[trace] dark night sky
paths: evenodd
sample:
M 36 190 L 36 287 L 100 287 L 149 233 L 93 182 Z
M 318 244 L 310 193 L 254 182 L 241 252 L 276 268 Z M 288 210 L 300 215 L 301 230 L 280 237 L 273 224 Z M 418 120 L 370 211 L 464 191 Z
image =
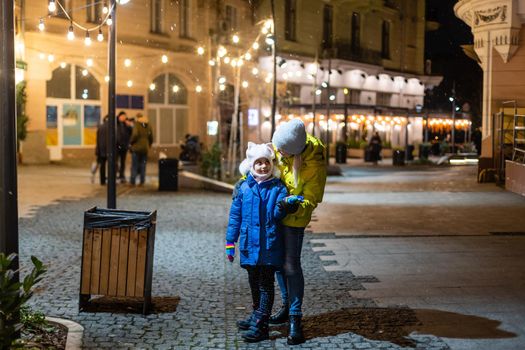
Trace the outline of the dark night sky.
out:
M 455 81 L 457 99 L 460 105 L 467 101 L 471 106 L 475 125 L 480 118 L 481 103 L 482 71 L 478 64 L 473 60 L 465 55 L 460 45 L 472 44 L 472 35 L 469 26 L 454 15 L 453 7 L 457 0 L 426 0 L 427 12 L 427 20 L 437 21 L 441 25 L 437 31 L 426 32 L 425 53 L 425 58 L 432 60 L 432 74 L 438 74 L 444 77 L 442 83 L 434 89 L 431 96 L 428 96 L 426 103 L 427 108 L 447 110 L 452 109 L 448 98 L 451 94 L 453 83 Z

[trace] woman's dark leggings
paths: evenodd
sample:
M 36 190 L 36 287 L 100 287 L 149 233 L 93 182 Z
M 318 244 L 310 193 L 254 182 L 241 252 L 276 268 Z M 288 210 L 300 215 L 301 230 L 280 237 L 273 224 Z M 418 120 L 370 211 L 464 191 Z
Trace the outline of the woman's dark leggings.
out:
M 258 311 L 264 315 L 269 316 L 272 310 L 274 299 L 274 276 L 276 268 L 273 266 L 254 265 L 256 266 L 245 266 L 248 274 L 254 310 Z

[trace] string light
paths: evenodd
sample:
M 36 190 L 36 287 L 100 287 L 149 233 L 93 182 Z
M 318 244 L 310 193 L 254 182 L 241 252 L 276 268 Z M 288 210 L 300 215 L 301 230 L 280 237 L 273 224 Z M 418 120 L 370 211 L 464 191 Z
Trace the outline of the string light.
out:
M 62 62 L 61 61 L 60 66 L 62 69 L 66 68 L 67 65 L 66 62 Z
M 110 81 L 110 77 L 106 75 L 104 78 L 105 82 L 109 82 Z
M 330 95 L 329 99 L 330 101 L 334 101 L 336 98 L 336 96 L 334 95 Z
M 224 57 L 225 55 L 226 57 L 227 52 L 226 48 L 222 46 L 220 46 L 217 53 L 220 58 Z
M 219 86 L 219 90 L 221 91 L 224 91 L 226 87 L 224 84 L 222 84 Z
M 215 60 L 211 59 L 208 61 L 209 66 L 210 65 L 211 66 L 215 66 Z
M 168 56 L 166 55 L 162 55 L 161 59 L 162 63 L 166 64 L 168 61 Z
M 152 82 L 149 86 L 149 89 L 152 91 L 154 91 L 156 87 L 157 86 L 153 83 Z
M 348 88 L 344 88 L 343 91 L 344 94 L 347 95 L 348 95 L 349 91 Z
M 124 61 L 125 68 L 126 67 L 130 67 L 132 62 L 131 61 L 129 58 L 126 58 Z
M 45 30 L 45 26 L 44 21 L 45 20 L 41 19 L 39 21 L 38 28 L 40 32 L 41 30 L 41 32 Z
M 321 95 L 322 91 L 319 89 L 318 88 L 315 92 L 315 93 L 317 96 Z
M 252 70 L 252 74 L 255 75 L 256 75 L 260 72 L 259 71 L 255 66 Z
M 43 53 L 39 53 L 39 58 L 42 60 L 46 58 L 45 54 Z
M 197 85 L 195 89 L 195 90 L 197 93 L 201 93 L 202 91 L 202 87 L 201 85 Z
M 81 72 L 84 77 L 88 75 L 88 70 L 87 69 L 83 69 L 82 72 Z
M 243 81 L 242 83 L 242 87 L 245 88 L 247 88 L 249 85 L 247 81 Z
M 231 63 L 230 62 L 230 57 L 225 57 L 224 59 L 224 63 L 227 64 Z
M 249 52 L 245 54 L 244 57 L 247 61 L 250 61 L 252 57 L 252 56 Z
M 174 85 L 172 89 L 173 92 L 175 93 L 179 92 L 180 88 L 178 85 Z
M 99 31 L 97 37 L 97 41 L 101 42 L 105 39 L 104 38 L 101 28 L 99 28 Z
M 131 88 L 133 85 L 133 81 L 132 80 L 128 80 L 127 82 L 127 86 Z
M 92 58 L 88 58 L 86 61 L 86 63 L 88 67 L 92 67 L 93 65 L 93 60 Z
M 238 60 L 235 59 L 231 60 L 231 65 L 232 67 L 236 67 L 237 65 L 237 61 Z
M 236 44 L 238 44 L 240 41 L 240 39 L 238 35 L 236 34 L 232 36 L 232 42 Z
M 107 14 L 109 11 L 109 10 L 106 3 L 105 2 L 102 10 L 103 14 Z
M 220 85 L 221 84 L 225 84 L 226 80 L 226 78 L 224 77 L 220 77 L 218 81 Z
M 201 56 L 203 55 L 205 51 L 203 47 L 199 46 L 197 49 L 197 54 Z
M 113 23 L 111 16 L 112 15 L 109 15 L 106 21 L 106 24 L 109 26 L 111 26 Z
M 75 36 L 74 33 L 74 31 L 72 23 L 71 23 L 69 27 L 67 35 L 67 39 L 70 41 L 74 40 Z
M 90 46 L 91 44 L 91 40 L 90 36 L 89 31 L 86 31 L 86 34 L 84 42 L 86 46 Z
M 252 47 L 254 50 L 258 50 L 259 48 L 259 44 L 258 42 L 254 42 L 252 46 Z
M 54 13 L 55 12 L 57 8 L 56 5 L 55 0 L 50 0 L 48 6 L 49 13 L 50 12 Z
M 244 62 L 242 58 L 238 60 L 237 63 L 237 64 L 239 67 L 243 65 L 244 63 Z
M 55 57 L 53 56 L 55 55 L 50 54 L 47 58 L 49 62 L 54 62 Z
M 268 34 L 265 39 L 266 44 L 270 46 L 273 46 L 275 44 L 275 40 L 273 34 Z

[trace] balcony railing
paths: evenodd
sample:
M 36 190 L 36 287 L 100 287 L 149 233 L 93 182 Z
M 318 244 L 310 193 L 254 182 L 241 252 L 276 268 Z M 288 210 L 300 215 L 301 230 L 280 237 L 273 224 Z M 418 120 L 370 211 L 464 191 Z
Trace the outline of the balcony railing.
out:
M 377 65 L 382 65 L 382 58 L 381 53 L 382 52 L 359 47 L 357 48 L 348 42 L 336 42 L 334 46 L 334 50 L 335 58 L 365 63 Z

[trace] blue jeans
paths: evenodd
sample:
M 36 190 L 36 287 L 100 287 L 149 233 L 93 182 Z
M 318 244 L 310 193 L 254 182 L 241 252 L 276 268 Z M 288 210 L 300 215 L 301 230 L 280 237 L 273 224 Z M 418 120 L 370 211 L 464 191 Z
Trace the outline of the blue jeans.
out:
M 145 177 L 147 158 L 147 154 L 141 154 L 133 152 L 132 155 L 132 163 L 130 183 L 134 186 L 136 179 L 137 175 L 140 175 L 140 184 L 144 184 L 145 182 Z
M 302 305 L 304 294 L 304 278 L 300 260 L 305 228 L 282 226 L 282 233 L 284 236 L 285 260 L 282 269 L 276 272 L 276 276 L 280 289 L 283 303 L 289 305 L 289 315 L 295 315 L 302 316 Z

